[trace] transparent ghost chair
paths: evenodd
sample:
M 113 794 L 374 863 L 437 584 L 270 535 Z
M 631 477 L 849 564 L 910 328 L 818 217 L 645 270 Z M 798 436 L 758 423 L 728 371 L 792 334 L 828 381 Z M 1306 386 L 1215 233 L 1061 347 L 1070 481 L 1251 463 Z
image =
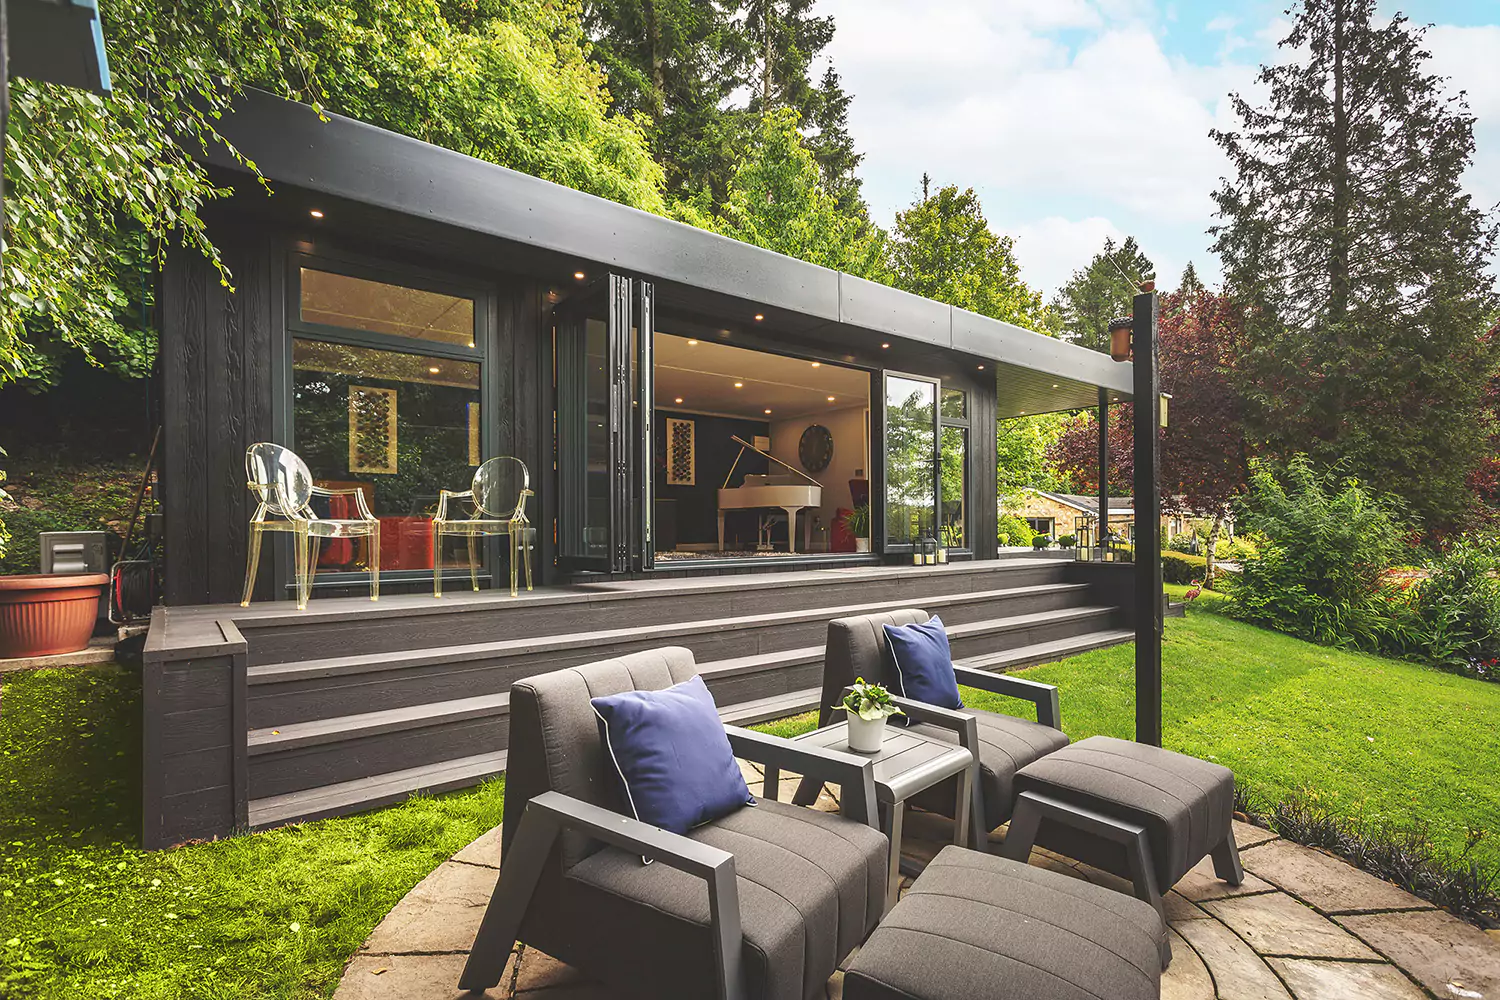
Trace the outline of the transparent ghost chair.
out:
M 510 590 L 513 597 L 518 595 L 518 567 L 524 563 L 527 590 L 532 591 L 532 549 L 535 535 L 526 515 L 526 501 L 535 494 L 529 489 L 529 472 L 524 462 L 512 456 L 501 456 L 485 461 L 475 472 L 470 490 L 459 492 L 440 490 L 438 509 L 432 525 L 434 561 L 434 597 L 442 597 L 442 536 L 464 536 L 467 540 L 468 557 L 472 588 L 479 591 L 477 539 L 489 535 L 507 534 L 510 542 Z M 473 514 L 463 517 L 463 504 L 457 504 L 458 510 L 450 512 L 451 501 L 468 501 Z
M 249 543 L 245 588 L 241 606 L 249 606 L 260 554 L 263 533 L 270 531 L 291 532 L 295 540 L 295 562 L 298 610 L 306 608 L 322 539 L 366 537 L 369 541 L 368 555 L 371 600 L 379 600 L 380 522 L 369 510 L 362 489 L 332 489 L 316 486 L 305 462 L 291 450 L 275 444 L 262 442 L 250 445 L 246 454 L 247 487 L 258 497 L 258 506 L 250 522 Z M 309 504 L 313 497 L 352 497 L 358 519 L 320 518 Z

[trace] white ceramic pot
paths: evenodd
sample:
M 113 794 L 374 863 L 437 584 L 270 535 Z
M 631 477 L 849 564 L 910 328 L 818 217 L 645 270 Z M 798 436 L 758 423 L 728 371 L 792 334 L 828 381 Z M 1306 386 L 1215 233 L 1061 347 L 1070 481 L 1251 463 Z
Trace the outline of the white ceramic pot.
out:
M 870 539 L 866 538 L 856 538 L 856 553 L 868 553 L 870 550 Z
M 854 713 L 847 713 L 848 725 L 848 745 L 851 750 L 864 753 L 876 753 L 881 750 L 886 722 L 885 717 L 874 720 L 866 720 Z

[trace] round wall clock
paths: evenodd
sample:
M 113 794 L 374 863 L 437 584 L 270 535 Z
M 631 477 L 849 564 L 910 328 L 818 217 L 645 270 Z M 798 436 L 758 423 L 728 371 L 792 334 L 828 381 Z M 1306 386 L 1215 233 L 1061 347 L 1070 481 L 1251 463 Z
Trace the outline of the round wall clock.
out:
M 825 426 L 814 424 L 806 428 L 799 441 L 799 459 L 804 469 L 810 473 L 820 472 L 828 467 L 833 455 L 833 439 L 830 431 Z

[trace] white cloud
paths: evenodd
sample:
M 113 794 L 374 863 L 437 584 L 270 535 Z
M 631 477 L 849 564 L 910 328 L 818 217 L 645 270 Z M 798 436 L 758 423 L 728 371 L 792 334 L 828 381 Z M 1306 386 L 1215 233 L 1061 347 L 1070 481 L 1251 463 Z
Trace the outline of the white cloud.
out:
M 1106 238 L 1112 238 L 1119 242 L 1125 235 L 1107 218 L 1096 216 L 1073 220 L 1057 216 L 1049 216 L 1038 220 L 1025 222 L 1006 227 L 1015 238 L 1015 254 L 1029 283 L 1036 287 L 1055 290 L 1069 279 L 1073 271 L 1085 265 L 1101 248 Z

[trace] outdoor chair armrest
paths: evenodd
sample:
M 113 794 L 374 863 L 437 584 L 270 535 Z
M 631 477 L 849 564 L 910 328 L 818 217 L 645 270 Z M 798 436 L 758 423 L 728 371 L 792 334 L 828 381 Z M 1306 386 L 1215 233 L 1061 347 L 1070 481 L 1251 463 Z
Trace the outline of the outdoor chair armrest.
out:
M 856 754 L 812 745 L 726 724 L 725 729 L 736 756 L 778 771 L 783 767 L 819 782 L 840 785 L 841 814 L 879 830 L 873 762 Z
M 327 488 L 314 485 L 311 489 L 312 495 L 329 496 L 353 496 L 356 502 L 356 506 L 361 519 L 368 521 L 377 519 L 369 509 L 365 497 L 364 490 L 358 487 L 342 488 Z
M 704 880 L 707 886 L 718 996 L 721 1000 L 743 1000 L 746 989 L 742 972 L 743 945 L 734 856 L 727 852 L 556 791 L 548 791 L 528 801 L 513 840 L 502 861 L 501 872 L 458 985 L 460 990 L 482 991 L 498 985 L 545 865 L 564 829 L 582 832 L 593 838 Z
M 450 499 L 470 499 L 474 496 L 472 489 L 465 491 L 452 491 L 440 488 L 438 507 L 434 519 L 435 523 L 449 520 L 447 513 L 447 504 Z
M 956 664 L 954 668 L 957 681 L 961 684 L 991 693 L 1004 695 L 1032 702 L 1036 706 L 1038 723 L 1061 730 L 1059 693 L 1056 686 L 1003 674 L 998 674 Z

